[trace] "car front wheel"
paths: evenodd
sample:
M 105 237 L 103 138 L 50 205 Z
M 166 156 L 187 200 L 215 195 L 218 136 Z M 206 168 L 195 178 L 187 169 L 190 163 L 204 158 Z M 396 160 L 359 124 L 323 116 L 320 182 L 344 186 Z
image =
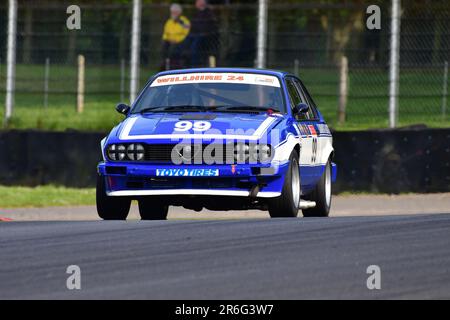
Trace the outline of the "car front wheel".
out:
M 332 194 L 331 181 L 331 164 L 329 160 L 325 166 L 323 174 L 318 183 L 314 191 L 310 194 L 305 197 L 308 200 L 316 202 L 316 206 L 313 208 L 303 210 L 303 217 L 328 217 L 331 205 Z
M 96 200 L 97 210 L 99 217 L 105 220 L 126 220 L 127 216 L 128 216 L 131 204 L 131 199 L 124 197 L 111 197 L 106 195 L 105 180 L 103 176 L 98 175 L 97 178 L 96 196 Z
M 300 178 L 299 156 L 297 151 L 293 151 L 290 156 L 289 166 L 288 171 L 286 175 L 281 196 L 273 199 L 269 202 L 269 213 L 272 218 L 291 217 L 297 217 L 299 209 L 301 189 Z
M 168 213 L 168 205 L 164 204 L 159 198 L 149 198 L 143 198 L 138 200 L 139 208 L 139 212 L 142 220 L 166 220 Z

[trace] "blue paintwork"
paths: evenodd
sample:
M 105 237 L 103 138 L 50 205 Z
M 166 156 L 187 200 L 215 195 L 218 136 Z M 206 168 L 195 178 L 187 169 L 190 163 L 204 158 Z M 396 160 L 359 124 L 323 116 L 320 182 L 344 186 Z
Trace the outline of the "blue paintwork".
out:
M 172 134 L 174 130 L 174 124 L 180 121 L 180 117 L 189 113 L 183 113 L 179 112 L 175 113 L 147 113 L 141 116 L 134 114 L 129 116 L 138 118 L 129 135 L 160 134 Z M 267 117 L 265 114 L 250 114 L 236 113 L 232 114 L 228 113 L 214 113 L 216 118 L 209 122 L 214 122 L 214 129 L 218 129 L 219 131 L 224 133 L 228 130 L 233 130 L 242 129 L 243 131 L 252 130 L 256 130 Z M 195 133 L 193 129 L 182 133 L 189 134 L 193 134 Z
M 157 179 L 156 170 L 161 168 L 172 169 L 192 168 L 192 166 L 174 165 L 162 165 L 152 164 L 145 165 L 128 162 L 120 163 L 109 163 L 101 162 L 98 167 L 98 172 L 103 176 L 107 176 L 113 179 L 114 184 L 108 184 L 107 191 L 127 190 L 126 183 L 130 177 L 135 181 L 140 181 L 149 182 L 151 177 Z M 232 171 L 231 165 L 217 165 L 213 167 L 220 169 L 220 178 L 231 181 L 250 182 L 254 184 L 262 181 L 268 184 L 263 191 L 278 192 L 283 188 L 284 176 L 287 171 L 289 163 L 285 163 L 275 168 L 275 171 L 270 175 L 258 175 L 253 174 L 251 169 L 254 165 L 238 165 L 235 172 Z M 127 172 L 125 175 L 119 174 L 106 174 L 106 167 L 125 167 Z M 185 188 L 190 189 L 190 178 L 180 178 L 186 182 Z M 194 166 L 199 169 L 210 169 L 212 166 L 199 165 Z M 235 187 L 233 188 L 228 188 L 225 190 L 243 190 L 239 188 Z M 207 177 L 196 178 L 199 179 L 211 179 Z M 266 164 L 266 168 L 271 167 Z
M 337 165 L 334 163 L 332 163 L 332 182 L 334 183 L 336 181 L 337 177 Z
M 230 72 L 235 73 L 249 73 L 276 76 L 280 81 L 283 93 L 286 113 L 281 116 L 273 116 L 275 120 L 266 132 L 275 128 L 279 129 L 280 134 L 279 141 L 271 141 L 271 136 L 267 134 L 265 142 L 274 146 L 284 142 L 288 135 L 299 136 L 298 132 L 295 128 L 296 121 L 293 117 L 284 78 L 291 75 L 283 71 L 237 68 L 205 68 L 201 69 L 178 70 L 162 72 L 150 78 L 142 92 L 148 88 L 154 79 L 160 76 L 190 73 L 215 72 L 224 73 Z M 163 168 L 182 168 L 179 166 L 163 164 L 164 165 L 151 164 L 143 162 L 138 163 L 132 162 L 112 162 L 106 159 L 98 165 L 98 173 L 107 178 L 107 191 L 129 190 L 125 184 L 130 179 L 137 181 L 144 181 L 146 187 L 150 188 L 149 178 L 156 177 L 156 170 Z M 185 116 L 190 113 L 147 113 L 143 115 L 129 113 L 125 119 L 137 118 L 129 134 L 131 136 L 138 135 L 173 134 L 174 124 L 180 121 L 180 116 Z M 229 129 L 256 130 L 270 115 L 264 113 L 256 114 L 230 113 L 223 113 L 213 112 L 216 118 L 208 121 L 214 124 L 214 128 L 224 133 Z M 220 177 L 233 181 L 258 182 L 257 177 L 252 174 L 251 167 L 270 167 L 271 164 L 259 164 L 257 165 L 237 165 L 233 173 L 231 165 L 218 165 L 213 168 L 220 168 Z M 281 192 L 285 176 L 289 163 L 285 162 L 277 165 L 272 165 L 275 172 L 271 175 L 259 177 L 266 185 L 261 191 Z M 323 164 L 315 166 L 301 166 L 301 173 L 302 193 L 308 193 L 314 189 L 324 170 Z M 120 138 L 126 120 L 112 129 L 105 142 L 105 148 L 109 145 L 123 142 Z M 107 174 L 105 170 L 107 166 L 117 166 L 126 167 L 126 174 L 122 175 Z M 317 124 L 325 124 L 323 117 L 318 111 L 318 120 L 305 123 L 315 127 L 317 133 L 320 134 Z M 182 140 L 170 139 L 157 139 L 147 143 L 157 144 L 178 143 Z M 332 168 L 333 182 L 336 178 L 337 166 L 333 163 Z M 185 188 L 190 189 L 191 185 L 190 179 L 185 179 Z M 126 143 L 143 142 L 142 140 L 127 140 Z M 225 189 L 228 190 L 243 190 L 236 187 Z M 185 134 L 195 134 L 192 130 Z M 203 168 L 199 165 L 194 165 L 198 168 Z M 142 94 L 137 97 L 136 103 Z

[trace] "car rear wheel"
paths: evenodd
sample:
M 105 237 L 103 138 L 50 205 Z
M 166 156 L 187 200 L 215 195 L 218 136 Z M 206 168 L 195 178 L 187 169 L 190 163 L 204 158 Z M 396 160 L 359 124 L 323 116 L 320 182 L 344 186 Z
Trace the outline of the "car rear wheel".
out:
M 331 164 L 329 160 L 325 166 L 325 170 L 316 187 L 314 191 L 310 194 L 305 197 L 308 200 L 316 202 L 316 206 L 313 208 L 303 210 L 303 217 L 328 217 L 331 205 L 332 194 L 331 181 Z
M 129 213 L 131 203 L 131 199 L 124 197 L 111 197 L 106 195 L 105 180 L 104 176 L 97 175 L 96 199 L 97 211 L 100 218 L 106 220 L 126 220 Z
M 166 220 L 168 213 L 168 206 L 161 202 L 161 200 L 157 198 L 144 198 L 138 200 L 139 208 L 139 212 L 142 220 Z
M 269 213 L 272 218 L 293 217 L 297 217 L 299 209 L 301 189 L 300 179 L 299 158 L 297 151 L 293 151 L 290 156 L 290 162 L 288 170 L 285 179 L 281 196 L 273 199 L 269 202 Z

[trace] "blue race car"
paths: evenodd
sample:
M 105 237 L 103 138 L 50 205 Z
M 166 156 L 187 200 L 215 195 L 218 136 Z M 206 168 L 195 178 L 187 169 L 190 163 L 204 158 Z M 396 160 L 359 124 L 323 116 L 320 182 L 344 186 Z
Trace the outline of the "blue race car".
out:
M 211 210 L 240 210 L 253 209 L 268 210 L 271 217 L 297 217 L 300 209 L 306 217 L 328 217 L 331 204 L 331 185 L 336 177 L 336 166 L 333 162 L 332 134 L 303 83 L 296 76 L 283 72 L 255 69 L 215 68 L 211 69 L 190 69 L 162 72 L 151 78 L 132 106 L 120 104 L 115 109 L 126 117 L 101 143 L 103 159 L 98 166 L 97 193 L 97 208 L 99 216 L 106 220 L 123 220 L 127 218 L 132 200 L 137 200 L 141 217 L 145 220 L 162 220 L 167 218 L 168 206 L 179 206 L 198 211 L 204 208 Z

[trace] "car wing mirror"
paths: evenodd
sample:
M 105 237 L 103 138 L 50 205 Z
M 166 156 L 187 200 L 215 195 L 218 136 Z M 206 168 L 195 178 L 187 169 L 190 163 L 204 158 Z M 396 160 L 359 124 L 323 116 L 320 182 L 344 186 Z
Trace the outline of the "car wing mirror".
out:
M 122 103 L 121 103 L 116 106 L 116 111 L 121 114 L 126 115 L 128 115 L 129 111 L 130 111 L 131 107 L 126 104 Z
M 304 114 L 308 112 L 309 110 L 309 106 L 305 103 L 301 103 L 296 106 L 295 106 L 293 110 L 294 114 Z

